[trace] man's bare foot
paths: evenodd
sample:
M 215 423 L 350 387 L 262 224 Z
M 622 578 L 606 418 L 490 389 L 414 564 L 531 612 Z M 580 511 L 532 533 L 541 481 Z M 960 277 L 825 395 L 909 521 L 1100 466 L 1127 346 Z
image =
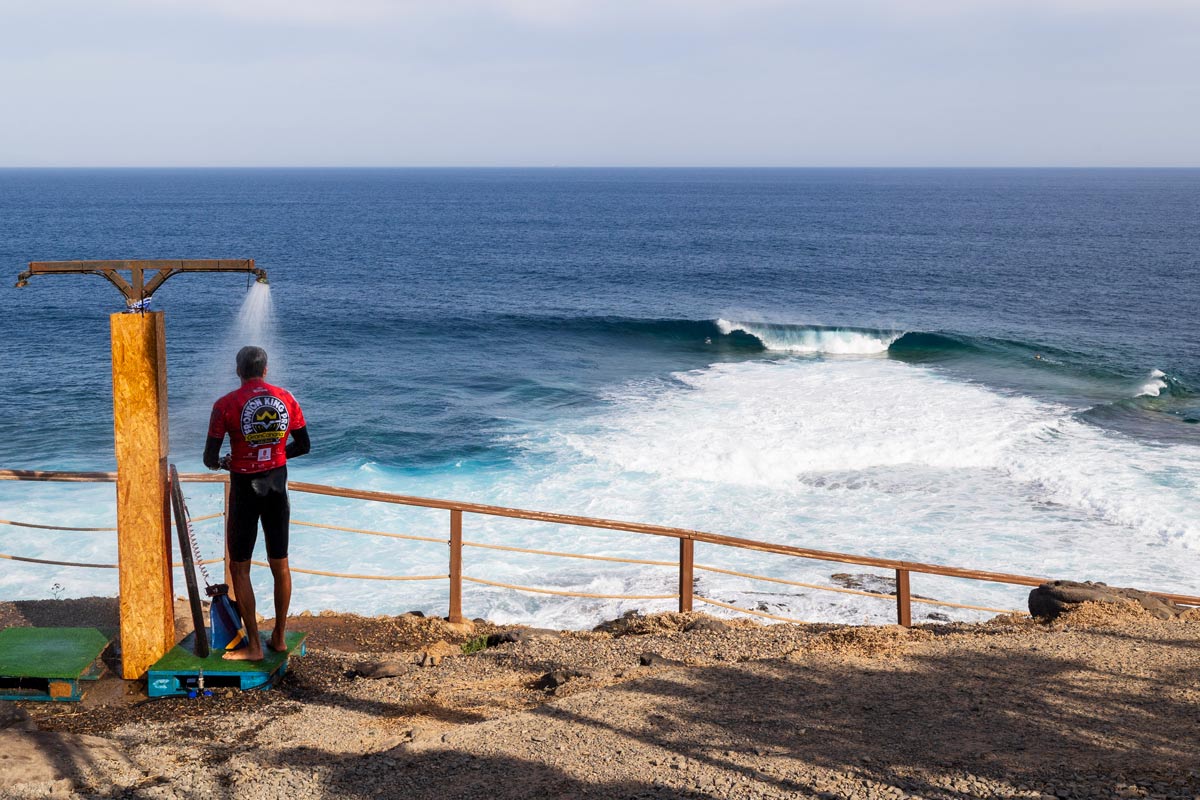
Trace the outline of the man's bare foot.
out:
M 261 645 L 257 648 L 249 647 L 232 651 L 228 651 L 223 654 L 222 658 L 226 660 L 237 661 L 260 661 L 264 659 L 264 654 Z
M 286 653 L 287 651 L 286 639 L 284 635 L 280 634 L 273 634 L 268 641 L 268 646 L 272 651 Z

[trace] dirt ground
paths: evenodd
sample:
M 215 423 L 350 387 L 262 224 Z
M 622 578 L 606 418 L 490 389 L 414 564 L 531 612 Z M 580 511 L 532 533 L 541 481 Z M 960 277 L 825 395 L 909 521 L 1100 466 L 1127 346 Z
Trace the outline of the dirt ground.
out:
M 1137 607 L 1088 604 L 1050 624 L 1009 616 L 978 625 L 942 624 L 911 628 L 769 625 L 679 613 L 622 619 L 603 631 L 555 632 L 477 624 L 470 630 L 434 618 L 325 615 L 294 618 L 291 627 L 309 632 L 309 654 L 292 660 L 287 676 L 271 692 L 220 691 L 214 698 L 148 700 L 139 684 L 103 677 L 79 704 L 22 703 L 0 720 L 0 797 L 273 798 L 280 797 L 561 798 L 1041 798 L 1200 798 L 1200 620 L 1159 621 Z M 117 625 L 115 600 L 96 599 L 0 604 L 0 625 Z

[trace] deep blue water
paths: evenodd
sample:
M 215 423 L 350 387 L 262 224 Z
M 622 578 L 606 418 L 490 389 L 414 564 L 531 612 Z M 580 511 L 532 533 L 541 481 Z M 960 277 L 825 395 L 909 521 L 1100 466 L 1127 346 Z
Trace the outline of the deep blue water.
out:
M 930 480 L 958 498 L 974 491 L 946 474 L 1001 473 L 1015 490 L 974 509 L 957 500 L 939 514 L 994 515 L 998 543 L 1017 528 L 1102 529 L 1115 540 L 1186 549 L 1200 546 L 1195 462 L 1200 430 L 1200 170 L 475 170 L 0 170 L 0 263 L 8 272 L 0 296 L 0 468 L 112 469 L 108 316 L 122 307 L 118 293 L 98 276 L 37 276 L 22 291 L 10 287 L 27 260 L 249 256 L 270 273 L 278 345 L 275 374 L 301 399 L 314 440 L 308 478 L 536 505 L 726 528 L 744 518 L 722 505 L 728 497 L 809 526 L 847 526 L 821 515 L 815 494 L 907 463 L 948 472 Z M 173 458 L 197 470 L 208 404 L 232 377 L 231 326 L 248 285 L 239 275 L 185 275 L 171 279 L 153 300 L 167 315 Z M 998 405 L 993 416 L 954 416 L 972 401 L 1035 404 L 1057 422 L 1029 433 L 1013 432 L 1023 410 Z M 675 505 L 640 504 L 620 494 L 618 476 L 681 488 Z M 1052 453 L 1065 464 L 1092 463 L 1096 470 L 1058 487 L 1050 450 L 1094 435 L 1099 449 Z M 946 452 L 979 452 L 958 466 L 920 448 L 958 425 L 962 435 L 942 443 Z M 888 539 L 862 529 L 843 545 L 889 553 Z M 929 401 L 902 405 L 906 382 L 920 378 Z M 904 536 L 948 524 L 913 512 Z M 723 451 L 720 436 L 740 425 L 745 451 Z M 824 439 L 842 430 L 846 446 L 814 462 Z M 847 457 L 865 439 L 884 442 L 880 456 Z M 712 470 L 695 476 L 671 464 L 712 458 Z M 986 542 L 974 537 L 963 555 L 985 559 Z M 792 393 L 796 401 L 767 409 L 755 404 Z M 933 409 L 941 416 L 906 427 L 904 420 Z M 768 444 L 783 441 L 785 451 L 763 462 Z M 663 468 L 640 461 L 643 444 Z M 692 436 L 696 448 L 664 451 Z M 1026 435 L 1046 448 L 1025 454 Z M 837 393 L 814 397 L 822 379 Z M 1135 482 L 1143 473 L 1161 498 Z M 627 437 L 619 455 L 604 448 Z

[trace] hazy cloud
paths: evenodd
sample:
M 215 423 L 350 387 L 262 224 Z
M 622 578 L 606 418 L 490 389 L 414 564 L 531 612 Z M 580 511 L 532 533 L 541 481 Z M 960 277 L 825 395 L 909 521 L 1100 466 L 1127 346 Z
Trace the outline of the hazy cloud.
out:
M 118 0 L 103 4 L 81 0 L 21 0 L 0 9 L 0 86 L 8 123 L 0 128 L 0 162 L 11 164 L 448 164 L 727 164 L 731 165 L 1200 164 L 1200 109 L 1193 98 L 1200 69 L 1200 3 L 1165 0 L 1126 3 L 1113 0 L 942 0 L 817 2 L 813 0 L 444 0 L 438 3 L 388 0 Z

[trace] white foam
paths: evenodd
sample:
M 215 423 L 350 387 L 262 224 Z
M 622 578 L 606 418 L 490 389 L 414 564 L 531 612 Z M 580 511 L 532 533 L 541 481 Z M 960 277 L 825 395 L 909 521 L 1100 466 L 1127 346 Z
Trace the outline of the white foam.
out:
M 949 379 L 933 370 L 883 359 L 804 359 L 722 364 L 662 381 L 625 386 L 597 413 L 569 418 L 514 438 L 524 455 L 503 471 L 452 468 L 416 476 L 369 464 L 325 466 L 301 458 L 290 469 L 297 480 L 678 526 L 821 549 L 1192 593 L 1200 559 L 1200 447 L 1147 445 L 1078 421 L 1069 408 Z M 469 548 L 464 555 L 465 575 L 523 585 L 604 594 L 671 594 L 677 577 L 674 568 L 578 561 Z M 296 526 L 292 536 L 293 563 L 343 573 L 446 574 L 446 545 L 396 541 Z M 674 562 L 678 554 L 674 540 L 467 514 L 463 534 L 469 541 Z M 801 619 L 887 623 L 894 613 L 892 603 L 760 582 L 699 570 L 699 593 L 715 600 Z M 577 629 L 632 608 L 668 610 L 673 601 L 626 601 L 522 594 L 468 583 L 464 600 L 469 615 Z M 446 613 L 446 581 L 383 584 L 297 574 L 295 608 L 397 613 L 413 608 Z M 445 538 L 450 523 L 446 512 L 293 494 L 293 519 Z M 25 487 L 31 499 L 10 507 L 11 487 L 0 486 L 5 517 L 59 524 L 97 525 L 96 516 L 111 515 L 111 487 Z M 699 544 L 696 563 L 828 586 L 831 573 L 866 571 L 844 565 L 784 558 Z M 5 596 L 44 596 L 52 582 L 70 580 L 68 595 L 115 591 L 115 574 L 104 570 L 63 571 L 21 564 L 0 577 Z M 912 591 L 946 600 L 1007 608 L 1022 608 L 1026 589 L 917 576 Z M 4 530 L 4 552 L 54 558 L 61 550 L 61 537 Z M 66 534 L 81 548 L 79 560 L 110 560 L 116 556 L 111 534 Z M 188 488 L 193 515 L 220 508 L 218 488 L 199 486 Z M 220 552 L 219 522 L 200 524 L 205 552 Z M 964 619 L 978 614 L 917 606 Z M 84 490 L 86 502 L 66 501 Z
M 758 322 L 741 322 L 717 319 L 718 330 L 724 335 L 739 331 L 755 337 L 769 350 L 779 352 L 817 354 L 867 355 L 883 353 L 904 333 L 869 331 L 853 329 L 798 326 Z
M 1135 396 L 1141 397 L 1142 396 L 1155 397 L 1159 396 L 1162 391 L 1167 388 L 1166 378 L 1166 374 L 1159 369 L 1152 370 L 1147 379 L 1138 390 Z

